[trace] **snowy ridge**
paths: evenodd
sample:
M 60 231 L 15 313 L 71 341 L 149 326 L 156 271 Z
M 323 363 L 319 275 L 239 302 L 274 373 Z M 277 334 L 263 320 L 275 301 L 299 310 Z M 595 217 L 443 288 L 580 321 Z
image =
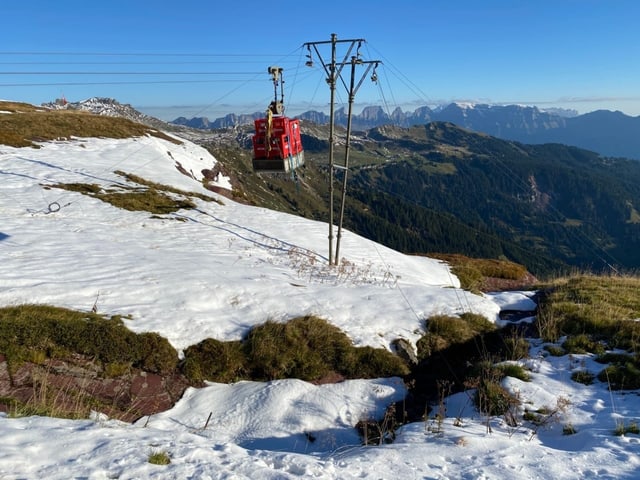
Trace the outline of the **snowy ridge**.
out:
M 77 102 L 68 102 L 65 100 L 60 100 L 43 104 L 43 106 L 49 109 L 58 110 L 64 109 L 85 111 L 96 115 L 125 118 L 135 122 L 158 128 L 166 127 L 166 123 L 158 119 L 142 113 L 135 109 L 129 104 L 120 104 L 116 99 L 101 97 L 93 97 Z

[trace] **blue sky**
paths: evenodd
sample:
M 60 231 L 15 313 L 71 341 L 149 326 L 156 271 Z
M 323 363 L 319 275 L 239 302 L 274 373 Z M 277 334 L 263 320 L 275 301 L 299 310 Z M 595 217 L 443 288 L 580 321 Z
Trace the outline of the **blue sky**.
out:
M 505 104 L 514 103 L 575 109 L 582 113 L 603 108 L 640 116 L 640 3 L 636 0 L 428 0 L 402 1 L 355 0 L 281 1 L 214 1 L 112 0 L 92 1 L 8 0 L 3 3 L 3 27 L 0 31 L 0 98 L 39 104 L 63 96 L 73 102 L 93 96 L 109 96 L 162 119 L 197 116 L 219 117 L 227 113 L 248 113 L 265 109 L 274 92 L 266 68 L 274 63 L 285 68 L 285 99 L 290 115 L 308 109 L 326 110 L 330 92 L 317 60 L 315 68 L 304 67 L 304 42 L 328 41 L 333 32 L 342 40 L 361 37 L 367 41 L 361 50 L 364 60 L 382 60 L 376 85 L 367 79 L 357 92 L 355 110 L 374 104 L 411 111 L 419 106 L 460 101 Z M 346 89 L 339 85 L 337 92 L 338 107 L 346 103 Z M 328 48 L 320 47 L 325 60 L 331 58 Z M 338 59 L 344 54 L 344 43 L 338 45 Z

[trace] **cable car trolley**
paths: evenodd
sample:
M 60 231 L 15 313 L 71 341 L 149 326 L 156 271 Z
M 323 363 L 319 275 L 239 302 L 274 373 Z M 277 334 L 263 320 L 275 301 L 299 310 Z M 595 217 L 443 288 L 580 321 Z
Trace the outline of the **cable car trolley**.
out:
M 284 101 L 282 67 L 270 66 L 267 71 L 272 77 L 274 88 L 274 99 L 270 104 L 266 112 L 266 117 L 254 120 L 255 132 L 252 138 L 253 148 L 253 167 L 255 172 L 274 173 L 293 173 L 295 169 L 304 165 L 304 153 L 301 139 L 299 119 L 290 119 L 284 115 Z M 280 100 L 278 100 L 278 87 L 280 91 Z

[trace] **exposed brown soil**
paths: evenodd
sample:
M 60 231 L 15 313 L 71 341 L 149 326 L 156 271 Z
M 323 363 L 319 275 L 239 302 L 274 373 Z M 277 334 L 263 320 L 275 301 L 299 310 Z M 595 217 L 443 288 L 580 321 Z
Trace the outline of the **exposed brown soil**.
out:
M 518 279 L 517 280 L 491 277 L 485 277 L 480 288 L 481 291 L 486 292 L 492 292 L 516 290 L 533 290 L 539 282 L 537 278 L 529 273 Z

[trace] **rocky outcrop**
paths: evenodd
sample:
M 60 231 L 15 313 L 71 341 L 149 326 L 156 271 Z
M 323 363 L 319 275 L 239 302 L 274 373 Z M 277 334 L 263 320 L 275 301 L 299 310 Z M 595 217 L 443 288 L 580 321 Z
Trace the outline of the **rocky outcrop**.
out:
M 47 359 L 36 362 L 24 362 L 19 365 L 9 365 L 5 357 L 0 354 L 0 411 L 19 414 L 41 414 L 53 416 L 88 418 L 89 413 L 93 410 L 124 421 L 133 421 L 141 417 L 170 409 L 181 396 L 189 384 L 186 378 L 176 371 L 165 376 L 132 368 L 123 368 L 124 371 L 110 371 L 89 358 L 74 354 L 64 359 Z

